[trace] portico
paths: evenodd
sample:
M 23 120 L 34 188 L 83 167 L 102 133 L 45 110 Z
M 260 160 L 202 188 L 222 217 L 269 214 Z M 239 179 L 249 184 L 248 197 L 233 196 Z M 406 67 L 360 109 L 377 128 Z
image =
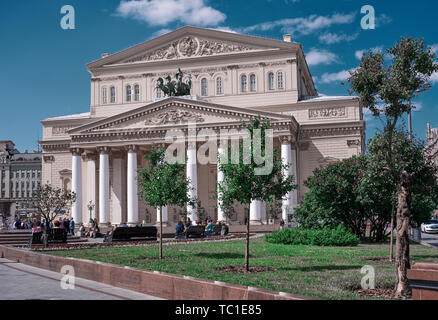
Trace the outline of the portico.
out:
M 228 146 L 229 140 L 235 135 L 239 135 L 242 128 L 241 117 L 248 119 L 260 117 L 270 121 L 274 131 L 274 146 L 282 149 L 282 157 L 293 164 L 291 143 L 282 145 L 282 141 L 293 141 L 297 134 L 298 124 L 293 117 L 215 105 L 195 100 L 190 97 L 182 98 L 167 98 L 150 105 L 120 115 L 110 121 L 101 121 L 71 130 L 72 142 L 71 154 L 72 160 L 72 189 L 79 200 L 72 207 L 72 213 L 76 222 L 87 222 L 88 213 L 82 206 L 84 192 L 92 202 L 92 195 L 98 195 L 96 206 L 97 217 L 100 225 L 119 224 L 124 222 L 132 226 L 140 224 L 146 218 L 141 210 L 146 206 L 139 197 L 138 170 L 145 165 L 145 155 L 150 152 L 153 145 L 165 148 L 178 141 L 169 139 L 176 131 L 183 135 L 177 139 L 187 141 L 182 144 L 182 150 L 186 158 L 186 174 L 190 184 L 190 197 L 200 199 L 209 216 L 215 220 L 227 221 L 220 203 L 211 206 L 213 193 L 208 184 L 223 180 L 223 175 L 217 167 L 218 163 L 216 156 L 199 161 L 198 156 L 223 154 Z M 251 204 L 250 215 L 251 223 L 256 224 L 266 223 L 266 205 L 258 200 Z M 186 209 L 189 217 L 194 223 L 198 218 L 195 207 L 188 205 Z M 210 139 L 204 143 L 195 133 L 207 132 L 214 140 Z M 126 122 L 123 133 L 114 134 L 112 127 Z M 215 176 L 198 179 L 198 175 L 204 172 L 206 166 Z M 163 223 L 169 223 L 169 207 L 163 209 Z M 158 212 L 154 221 L 159 222 L 158 208 L 150 208 L 150 212 Z M 169 119 L 162 114 L 183 115 Z M 161 119 L 159 125 L 149 125 L 156 122 L 156 118 Z M 241 207 L 238 215 L 243 217 L 244 211 Z M 294 205 L 293 200 L 289 198 L 287 205 Z M 289 174 L 295 174 L 292 168 Z M 95 176 L 99 176 L 97 184 Z M 84 175 L 82 168 L 86 168 Z

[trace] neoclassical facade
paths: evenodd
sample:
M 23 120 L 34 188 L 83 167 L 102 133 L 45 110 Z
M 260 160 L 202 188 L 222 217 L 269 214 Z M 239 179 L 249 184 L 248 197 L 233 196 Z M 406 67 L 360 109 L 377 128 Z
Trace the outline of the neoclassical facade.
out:
M 43 138 L 40 143 L 43 149 L 42 182 L 65 188 L 69 187 L 76 192 L 78 199 L 70 210 L 76 222 L 89 222 L 88 203 L 96 205 L 93 213 L 103 225 L 125 222 L 134 225 L 143 222 L 153 224 L 157 222 L 157 210 L 144 204 L 138 194 L 137 169 L 146 165 L 145 156 L 154 145 L 166 148 L 175 140 L 169 140 L 169 133 L 178 132 L 184 135 L 184 153 L 187 158 L 187 176 L 191 182 L 193 195 L 199 199 L 208 216 L 216 220 L 225 220 L 221 207 L 214 199 L 218 182 L 224 177 L 217 169 L 217 161 L 203 161 L 212 151 L 208 145 L 219 140 L 221 131 L 239 132 L 243 121 L 259 117 L 270 121 L 273 131 L 274 147 L 280 150 L 283 161 L 290 165 L 289 174 L 293 174 L 299 187 L 283 200 L 283 218 L 288 219 L 306 191 L 304 183 L 314 170 L 328 164 L 363 152 L 365 125 L 359 100 L 355 97 L 331 97 L 318 95 L 301 46 L 285 36 L 283 41 L 267 39 L 207 29 L 185 27 L 114 54 L 103 54 L 102 58 L 87 65 L 91 78 L 90 112 L 51 118 L 43 120 Z M 187 77 L 190 73 L 193 83 L 191 95 L 183 97 L 165 97 L 156 87 L 158 77 L 174 76 L 179 67 Z M 250 221 L 255 224 L 266 223 L 268 219 L 266 204 L 255 200 L 248 209 L 237 206 L 230 223 L 244 223 L 245 210 L 250 210 Z M 163 222 L 174 225 L 180 218 L 181 208 L 164 208 Z M 192 220 L 196 218 L 192 208 L 187 208 Z
M 24 153 L 20 152 L 15 148 L 15 144 L 8 139 L 7 141 L 0 141 L 0 216 L 12 220 L 15 215 L 25 217 L 36 213 L 37 210 L 32 199 L 34 191 L 41 185 L 41 153 L 37 151 L 31 152 L 25 151 Z

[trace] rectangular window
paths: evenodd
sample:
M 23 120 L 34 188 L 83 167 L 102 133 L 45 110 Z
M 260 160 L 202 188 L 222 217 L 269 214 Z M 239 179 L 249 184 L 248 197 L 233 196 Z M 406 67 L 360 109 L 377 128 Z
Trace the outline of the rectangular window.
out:
M 131 101 L 132 91 L 132 89 L 130 85 L 129 84 L 126 88 L 126 101 L 129 102 Z
M 102 104 L 107 104 L 107 89 L 105 86 L 102 90 Z
M 283 77 L 283 73 L 282 72 L 278 72 L 277 76 L 278 84 L 278 89 L 283 89 L 284 85 Z
M 136 85 L 134 91 L 135 89 L 135 101 L 139 101 L 140 89 L 139 85 Z
M 111 103 L 115 103 L 116 99 L 116 92 L 115 87 L 111 87 L 110 91 L 111 97 Z

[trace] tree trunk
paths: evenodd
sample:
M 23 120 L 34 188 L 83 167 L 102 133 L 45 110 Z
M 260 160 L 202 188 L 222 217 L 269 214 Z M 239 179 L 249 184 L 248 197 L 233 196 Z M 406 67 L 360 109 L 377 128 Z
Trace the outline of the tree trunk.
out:
M 395 297 L 406 297 L 409 293 L 409 289 L 407 275 L 407 270 L 410 269 L 409 244 L 409 238 L 408 234 L 410 215 L 411 194 L 412 178 L 405 170 L 401 172 L 400 180 L 397 187 L 398 197 L 397 217 L 396 240 L 396 288 Z
M 162 249 L 162 238 L 163 230 L 162 213 L 162 207 L 160 206 L 159 208 L 160 224 L 159 247 L 159 259 L 161 260 L 163 258 Z
M 393 239 L 394 221 L 394 202 L 392 203 L 391 218 L 391 222 L 390 239 L 390 262 L 393 262 Z
M 245 259 L 245 268 L 246 272 L 249 272 L 249 243 L 250 225 L 250 211 L 248 210 L 247 224 L 246 237 L 246 242 Z

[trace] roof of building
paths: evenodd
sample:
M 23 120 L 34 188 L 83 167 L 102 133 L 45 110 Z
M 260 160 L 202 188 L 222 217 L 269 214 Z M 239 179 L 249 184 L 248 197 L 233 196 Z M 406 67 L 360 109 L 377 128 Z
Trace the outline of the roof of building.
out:
M 11 158 L 12 163 L 13 162 L 22 161 L 41 161 L 42 155 L 41 153 L 37 152 L 33 153 L 23 153 L 13 154 Z
M 48 118 L 43 120 L 44 121 L 49 121 L 66 120 L 85 119 L 90 118 L 90 112 L 87 112 L 83 113 L 73 114 L 61 116 Z
M 329 101 L 346 100 L 351 100 L 359 98 L 356 96 L 328 96 L 323 94 L 319 94 L 321 95 L 311 97 L 307 97 L 300 100 L 298 103 L 317 102 Z

